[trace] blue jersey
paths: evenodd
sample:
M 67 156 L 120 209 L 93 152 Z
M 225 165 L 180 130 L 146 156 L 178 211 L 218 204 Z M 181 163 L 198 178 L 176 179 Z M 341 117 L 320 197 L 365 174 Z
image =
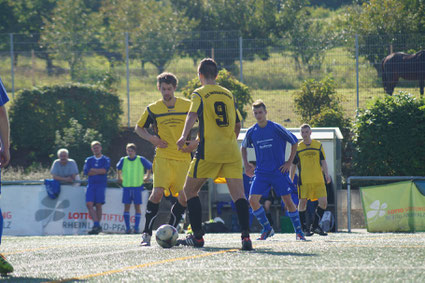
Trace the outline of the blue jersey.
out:
M 0 106 L 2 106 L 9 101 L 9 99 L 5 88 L 1 80 L 1 77 L 0 79 Z M 0 195 L 1 193 L 1 183 L 0 185 Z M 0 138 L 1 140 L 1 136 Z
M 285 157 L 286 143 L 288 142 L 293 145 L 297 143 L 298 139 L 290 132 L 282 126 L 271 121 L 267 121 L 267 125 L 263 128 L 256 124 L 250 128 L 248 130 L 242 144 L 243 147 L 254 147 L 256 156 L 256 165 L 255 174 L 259 173 L 270 174 L 280 172 L 279 168 L 285 163 Z
M 0 106 L 2 106 L 9 101 L 9 99 L 5 88 L 1 80 L 1 77 L 0 79 Z
M 97 158 L 94 156 L 89 157 L 85 160 L 84 169 L 84 174 L 87 175 L 90 170 L 90 169 L 94 168 L 96 169 L 100 169 L 104 168 L 107 172 L 109 170 L 110 166 L 110 159 L 103 155 L 99 158 Z M 107 182 L 107 174 L 102 174 L 98 175 L 88 176 L 88 185 L 104 185 L 106 188 Z

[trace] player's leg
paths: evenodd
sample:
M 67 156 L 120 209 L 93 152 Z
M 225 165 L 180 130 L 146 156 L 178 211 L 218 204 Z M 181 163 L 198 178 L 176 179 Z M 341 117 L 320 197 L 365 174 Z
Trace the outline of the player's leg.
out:
M 239 223 L 241 230 L 242 250 L 251 250 L 253 249 L 251 240 L 250 239 L 249 229 L 250 225 L 249 218 L 249 203 L 246 198 L 244 188 L 242 176 L 243 169 L 242 168 L 242 162 L 243 161 L 239 160 L 233 163 L 227 163 L 223 164 L 217 176 L 226 178 L 229 192 L 236 207 Z
M 123 189 L 122 200 L 123 205 L 124 203 L 124 211 L 123 216 L 126 228 L 125 232 L 128 234 L 131 232 L 130 225 L 130 212 L 131 198 L 131 194 L 130 192 L 131 188 L 125 187 Z
M 269 181 L 265 178 L 258 174 L 257 174 L 252 183 L 250 192 L 249 201 L 254 215 L 263 228 L 261 232 L 261 236 L 257 240 L 264 240 L 274 235 L 274 231 L 271 226 L 267 218 L 266 213 L 263 207 L 260 203 L 260 198 L 261 200 L 262 195 L 268 193 L 268 190 L 270 190 L 270 185 Z
M 147 234 L 150 236 L 152 235 L 153 225 L 158 213 L 160 201 L 161 201 L 164 194 L 164 188 L 158 187 L 153 188 L 153 189 L 148 201 L 146 213 L 146 220 L 144 229 L 143 234 Z M 149 244 L 145 244 L 150 246 L 150 237 L 149 238 Z M 143 246 L 143 241 L 142 244 Z
M 305 236 L 311 236 L 314 234 L 310 231 L 310 227 L 308 227 L 307 223 L 307 199 L 305 198 L 300 198 L 299 201 L 298 208 L 299 214 L 302 230 L 304 232 Z
M 187 203 L 186 198 L 184 192 L 180 192 L 177 198 L 177 200 L 174 204 L 171 209 L 171 214 L 169 222 L 169 224 L 175 227 L 177 227 L 183 217 L 183 215 L 187 207 Z
M 290 186 L 292 182 L 289 177 L 287 173 L 284 174 L 278 174 L 272 178 L 272 185 L 275 190 L 276 194 L 281 196 L 281 198 L 285 205 L 288 211 L 288 214 L 293 225 L 294 230 L 296 234 L 296 240 L 305 240 L 304 234 L 301 228 L 301 224 L 299 214 L 297 208 L 292 199 Z
M 124 204 L 124 211 L 123 216 L 126 228 L 125 232 L 127 233 L 125 234 L 129 234 L 131 233 L 130 220 L 130 204 Z
M 100 223 L 102 219 L 103 210 L 102 209 L 103 203 L 95 203 L 95 209 L 98 221 L 97 225 L 95 222 L 94 226 L 97 227 L 97 233 L 100 233 L 102 231 L 102 227 L 101 227 Z
M 132 199 L 134 204 L 135 212 L 135 217 L 134 232 L 135 234 L 139 234 L 139 228 L 141 217 L 141 210 L 142 198 L 142 194 L 143 188 L 141 187 L 139 188 L 134 188 L 133 191 L 133 197 Z
M 197 247 L 202 247 L 204 244 L 203 236 L 205 233 L 202 228 L 202 207 L 200 199 L 198 193 L 200 189 L 206 181 L 206 178 L 195 178 L 187 177 L 187 179 L 184 188 L 184 192 L 187 198 L 187 205 L 189 216 L 190 223 L 193 233 L 193 237 L 188 237 L 184 240 L 179 241 L 179 244 L 192 246 Z
M 313 232 L 322 236 L 326 236 L 327 234 L 319 225 L 320 220 L 322 219 L 323 215 L 326 210 L 327 206 L 327 196 L 323 196 L 318 199 L 318 203 L 319 203 L 317 207 L 314 215 L 313 226 Z
M 141 218 L 141 204 L 138 204 L 134 203 L 135 213 L 135 219 L 134 230 L 134 234 L 139 234 L 140 232 L 140 227 L 139 229 Z
M 265 200 L 263 205 L 266 215 L 267 218 L 271 226 L 273 227 L 274 224 L 271 212 L 271 207 L 273 198 L 270 198 L 270 194 L 269 193 L 269 197 Z
M 177 195 L 177 200 L 172 207 L 170 217 L 169 224 L 175 227 L 177 227 L 179 224 L 187 207 L 187 203 L 186 196 L 183 190 L 184 185 L 186 178 L 187 172 L 190 165 L 190 161 L 172 161 L 172 164 L 175 169 L 173 171 L 174 173 L 172 187 L 171 185 L 170 190 L 173 195 Z

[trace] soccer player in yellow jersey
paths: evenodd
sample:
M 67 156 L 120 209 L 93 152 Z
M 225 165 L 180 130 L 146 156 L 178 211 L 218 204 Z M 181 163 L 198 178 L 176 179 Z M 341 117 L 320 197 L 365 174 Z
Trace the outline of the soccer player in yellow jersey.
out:
M 184 188 L 187 200 L 190 222 L 193 233 L 183 240 L 179 240 L 178 243 L 186 246 L 203 247 L 204 243 L 202 225 L 202 213 L 201 204 L 198 194 L 199 190 L 208 178 L 216 179 L 218 177 L 226 178 L 230 194 L 235 204 L 242 233 L 242 250 L 252 250 L 252 245 L 249 235 L 249 205 L 245 197 L 242 176 L 242 161 L 237 142 L 237 138 L 241 126 L 240 119 L 236 109 L 233 94 L 228 90 L 216 84 L 218 69 L 216 62 L 210 58 L 204 58 L 198 66 L 198 76 L 203 86 L 193 91 L 191 107 L 187 116 L 184 129 L 180 138 L 177 143 L 178 149 L 183 150 L 186 138 L 197 119 L 199 120 L 199 145 L 195 156 L 191 163 Z
M 171 210 L 171 217 L 169 223 L 175 227 L 178 225 L 187 206 L 185 194 L 181 193 L 185 181 L 191 158 L 191 152 L 197 147 L 197 141 L 185 141 L 185 145 L 178 151 L 176 143 L 182 132 L 184 125 L 185 119 L 190 107 L 190 101 L 182 98 L 178 98 L 174 96 L 178 81 L 175 75 L 170 73 L 162 73 L 157 78 L 157 86 L 162 95 L 161 99 L 149 105 L 145 110 L 138 122 L 135 128 L 136 133 L 142 138 L 149 141 L 156 147 L 156 151 L 153 166 L 153 190 L 149 198 L 147 206 L 145 227 L 142 236 L 142 246 L 149 246 L 152 234 L 153 225 L 159 209 L 159 204 L 164 194 L 168 196 L 171 194 L 177 198 L 177 202 L 173 206 Z M 154 130 L 154 134 L 149 133 L 148 128 L 152 125 Z
M 316 233 L 323 236 L 327 236 L 327 233 L 323 231 L 319 225 L 319 222 L 325 212 L 327 205 L 327 195 L 324 177 L 323 176 L 324 174 L 327 183 L 332 182 L 328 173 L 328 167 L 325 159 L 325 155 L 322 144 L 319 141 L 311 139 L 312 128 L 307 124 L 303 124 L 301 127 L 301 134 L 303 141 L 299 142 L 296 155 L 291 168 L 291 177 L 293 181 L 296 166 L 298 166 L 299 174 L 298 184 L 299 186 L 299 206 L 298 206 L 301 222 L 306 236 L 310 236 Z M 318 199 L 318 206 L 315 213 L 312 227 L 312 231 L 310 231 L 310 227 L 306 227 L 306 209 L 307 199 Z

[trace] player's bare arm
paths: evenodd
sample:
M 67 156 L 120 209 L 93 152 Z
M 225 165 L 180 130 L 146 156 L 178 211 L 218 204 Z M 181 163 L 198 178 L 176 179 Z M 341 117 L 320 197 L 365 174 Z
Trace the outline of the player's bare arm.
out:
M 144 177 L 144 182 L 149 182 L 151 177 L 152 170 L 150 169 L 149 168 L 146 172 L 145 176 Z
M 326 181 L 328 185 L 331 181 L 331 180 L 330 176 L 328 172 L 328 168 L 326 160 L 321 160 L 322 171 L 324 172 Z
M 180 150 L 183 152 L 188 153 L 192 152 L 197 149 L 197 148 L 199 144 L 199 140 L 189 140 L 191 141 L 186 141 L 186 147 L 184 147 Z
M 142 138 L 150 142 L 156 147 L 160 148 L 164 148 L 168 147 L 168 143 L 165 141 L 159 138 L 158 136 L 150 134 L 146 128 L 139 127 L 137 124 L 134 131 Z
M 117 179 L 118 183 L 122 184 L 123 181 L 122 176 L 122 170 L 118 170 L 117 173 Z
M 70 176 L 68 177 L 63 177 L 56 175 L 52 175 L 53 179 L 58 181 L 69 182 L 73 182 L 74 180 L 74 178 Z
M 289 172 L 296 154 L 297 149 L 298 145 L 297 143 L 296 143 L 291 146 L 291 153 L 289 159 L 278 169 L 280 169 L 282 173 Z
M 240 131 L 242 127 L 241 122 L 237 122 L 235 125 L 235 129 L 236 139 L 238 138 Z
M 254 176 L 254 172 L 255 168 L 253 165 L 248 162 L 247 155 L 247 149 L 245 147 L 241 147 L 241 152 L 244 165 L 245 174 L 250 177 L 252 177 Z
M 186 140 L 191 130 L 195 123 L 198 118 L 198 116 L 196 112 L 189 112 L 187 116 L 182 134 L 182 135 L 176 144 L 177 144 L 178 150 L 182 150 L 186 142 Z
M 2 146 L 0 154 L 1 155 L 0 166 L 1 167 L 3 168 L 7 166 L 10 161 L 10 153 L 9 149 L 10 145 L 10 134 L 9 121 L 7 111 L 5 107 L 4 106 L 0 106 L 0 136 L 2 140 Z
M 294 179 L 296 170 L 296 165 L 294 164 L 292 164 L 290 170 L 290 174 L 289 172 L 291 180 L 293 183 Z

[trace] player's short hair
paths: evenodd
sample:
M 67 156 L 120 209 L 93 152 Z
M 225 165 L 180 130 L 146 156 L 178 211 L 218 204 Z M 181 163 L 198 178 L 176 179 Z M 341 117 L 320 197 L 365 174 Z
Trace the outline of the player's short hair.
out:
M 135 144 L 133 143 L 129 143 L 126 145 L 126 149 L 130 148 L 131 149 L 135 151 L 137 150 L 137 148 Z
M 57 153 L 58 158 L 62 152 L 64 152 L 68 155 L 69 155 L 69 151 L 65 148 L 62 148 L 58 150 Z
M 266 106 L 262 100 L 261 99 L 257 100 L 252 104 L 252 106 L 253 110 L 254 108 L 258 108 L 263 107 L 266 111 Z
M 101 147 L 101 143 L 98 141 L 94 141 L 92 142 L 91 143 L 91 147 L 95 146 L 96 145 L 100 145 Z
M 216 79 L 216 78 L 218 74 L 218 67 L 216 62 L 211 58 L 204 58 L 199 64 L 198 69 L 198 73 L 203 75 L 206 79 Z
M 308 128 L 311 129 L 311 126 L 309 124 L 305 123 L 301 125 L 300 129 Z
M 174 74 L 167 72 L 163 72 L 157 76 L 157 84 L 158 88 L 160 87 L 161 83 L 164 83 L 173 85 L 174 88 L 177 88 L 178 83 L 178 79 L 177 78 Z

